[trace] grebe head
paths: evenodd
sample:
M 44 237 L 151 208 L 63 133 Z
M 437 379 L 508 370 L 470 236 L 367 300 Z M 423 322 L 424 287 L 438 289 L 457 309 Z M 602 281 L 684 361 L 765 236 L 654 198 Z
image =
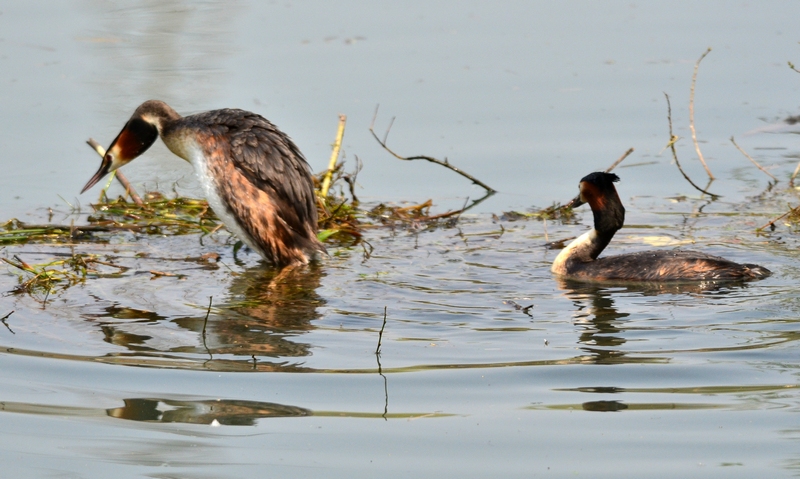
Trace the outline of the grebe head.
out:
M 100 168 L 84 187 L 81 193 L 86 191 L 97 183 L 106 175 L 125 165 L 145 152 L 155 141 L 158 137 L 164 121 L 177 119 L 181 117 L 165 103 L 155 100 L 151 100 L 140 105 L 109 147 L 102 160 Z
M 619 181 L 617 174 L 602 172 L 594 172 L 582 178 L 579 185 L 580 191 L 579 197 L 569 204 L 574 208 L 588 202 L 592 210 L 594 217 L 595 229 L 600 232 L 615 232 L 623 226 L 625 211 L 613 183 Z

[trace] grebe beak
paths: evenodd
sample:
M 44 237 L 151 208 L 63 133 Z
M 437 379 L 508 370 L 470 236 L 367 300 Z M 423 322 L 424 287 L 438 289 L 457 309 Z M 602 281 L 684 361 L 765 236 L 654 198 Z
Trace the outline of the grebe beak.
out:
M 105 176 L 112 171 L 111 166 L 113 161 L 110 153 L 107 153 L 103 158 L 100 168 L 81 190 L 81 194 L 85 192 L 101 180 Z
M 586 202 L 582 200 L 580 195 L 579 195 L 575 197 L 575 198 L 565 205 L 573 209 L 578 207 L 584 204 Z
M 112 143 L 103 158 L 100 168 L 84 187 L 81 193 L 86 191 L 97 183 L 106 175 L 131 161 L 142 154 L 153 144 L 158 136 L 158 131 L 157 127 L 141 118 L 132 118 L 125 126 Z

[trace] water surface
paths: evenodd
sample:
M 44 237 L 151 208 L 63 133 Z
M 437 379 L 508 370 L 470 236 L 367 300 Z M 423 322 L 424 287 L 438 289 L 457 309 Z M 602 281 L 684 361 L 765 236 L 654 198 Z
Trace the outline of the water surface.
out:
M 479 196 L 482 190 L 434 165 L 399 162 L 380 149 L 367 131 L 378 103 L 377 129 L 382 132 L 396 115 L 389 142 L 401 153 L 446 157 L 501 192 L 449 225 L 369 229 L 363 245 L 334 245 L 323 263 L 280 280 L 250 252 L 233 257 L 232 240 L 223 230 L 206 237 L 114 235 L 108 243 L 5 246 L 1 254 L 34 263 L 88 251 L 125 268 L 49 294 L 12 294 L 19 280 L 13 267 L 2 269 L 0 315 L 14 310 L 1 327 L 0 468 L 7 477 L 442 477 L 563 477 L 771 477 L 798 475 L 798 323 L 796 233 L 780 221 L 775 232 L 758 236 L 754 230 L 799 201 L 786 181 L 797 163 L 796 137 L 744 133 L 794 112 L 800 76 L 785 65 L 800 60 L 794 22 L 800 12 L 792 1 L 769 4 L 584 2 L 568 3 L 366 3 L 85 2 L 0 4 L 0 67 L 2 216 L 29 220 L 65 223 L 83 221 L 98 191 L 76 195 L 97 167 L 97 157 L 83 143 L 89 135 L 107 145 L 142 100 L 160 97 L 184 114 L 220 107 L 244 107 L 269 117 L 296 140 L 316 171 L 325 168 L 339 113 L 348 114 L 345 160 L 364 162 L 358 193 L 368 203 L 434 200 L 436 212 Z M 637 150 L 617 170 L 628 222 L 611 247 L 616 252 L 681 245 L 769 267 L 775 275 L 757 283 L 671 287 L 573 284 L 557 281 L 548 271 L 555 254 L 544 243 L 581 234 L 592 222 L 587 210 L 567 222 L 510 219 L 502 212 L 568 200 L 584 174 L 607 166 L 630 146 Z M 695 118 L 703 152 L 718 179 L 709 187 L 723 198 L 700 197 L 662 151 L 668 139 L 664 92 L 671 94 L 680 161 L 698 183 L 706 184 L 688 132 L 689 87 L 695 60 L 711 45 L 698 74 Z M 160 145 L 125 169 L 138 188 L 198 194 L 191 170 Z M 729 143 L 732 135 L 782 181 L 775 188 Z M 199 259 L 209 251 L 220 253 L 219 263 Z

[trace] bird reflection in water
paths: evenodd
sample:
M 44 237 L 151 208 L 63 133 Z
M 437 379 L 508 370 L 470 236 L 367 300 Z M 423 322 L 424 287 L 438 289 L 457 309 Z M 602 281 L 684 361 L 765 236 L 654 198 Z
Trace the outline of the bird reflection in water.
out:
M 317 293 L 323 273 L 321 266 L 313 264 L 280 272 L 272 268 L 256 268 L 248 270 L 235 278 L 229 290 L 227 304 L 215 305 L 217 312 L 209 317 L 206 329 L 206 346 L 211 354 L 233 354 L 238 356 L 299 357 L 310 355 L 310 345 L 290 340 L 315 328 L 312 322 L 320 317 L 319 308 L 326 303 Z M 198 324 L 195 317 L 189 321 L 195 328 Z M 175 321 L 181 325 L 181 320 Z
M 131 398 L 124 400 L 124 406 L 105 410 L 108 416 L 120 419 L 148 422 L 200 424 L 213 424 L 215 420 L 219 425 L 253 426 L 258 419 L 284 417 L 302 417 L 312 415 L 311 411 L 300 407 L 271 403 L 240 400 L 181 400 L 150 398 Z
M 557 285 L 574 304 L 576 309 L 573 315 L 576 324 L 581 330 L 578 341 L 586 355 L 582 359 L 586 362 L 601 364 L 661 362 L 670 358 L 639 355 L 634 356 L 622 349 L 627 341 L 624 335 L 627 329 L 625 325 L 630 314 L 619 310 L 615 303 L 615 296 L 626 295 L 655 296 L 669 294 L 675 295 L 686 294 L 709 294 L 724 295 L 737 288 L 745 288 L 749 284 L 745 282 L 715 281 L 676 283 L 655 282 L 651 283 L 591 283 L 561 279 L 557 279 Z
M 152 359 L 156 357 L 190 361 L 186 367 L 197 367 L 195 359 L 202 359 L 204 365 L 219 370 L 257 369 L 261 370 L 292 369 L 285 361 L 271 363 L 260 358 L 295 358 L 309 356 L 311 346 L 296 340 L 303 334 L 314 329 L 313 321 L 320 317 L 319 309 L 326 303 L 317 293 L 324 272 L 319 265 L 312 264 L 280 271 L 274 268 L 254 267 L 233 277 L 227 295 L 213 298 L 213 303 L 208 312 L 198 308 L 196 316 L 166 317 L 155 312 L 122 307 L 117 303 L 106 308 L 103 314 L 84 317 L 100 324 L 106 341 L 136 352 L 136 357 L 146 356 L 141 362 L 156 366 Z M 147 326 L 155 322 L 171 322 L 182 330 L 198 334 L 191 335 L 191 344 L 187 344 L 187 336 L 175 332 L 174 328 L 152 328 Z

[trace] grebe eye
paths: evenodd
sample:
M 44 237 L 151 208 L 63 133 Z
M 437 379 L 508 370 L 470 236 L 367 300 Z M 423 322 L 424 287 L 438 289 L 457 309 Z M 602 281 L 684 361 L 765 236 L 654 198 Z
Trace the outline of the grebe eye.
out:
M 106 153 L 104 157 L 104 160 L 109 161 L 113 161 L 113 157 L 112 157 L 111 153 Z

